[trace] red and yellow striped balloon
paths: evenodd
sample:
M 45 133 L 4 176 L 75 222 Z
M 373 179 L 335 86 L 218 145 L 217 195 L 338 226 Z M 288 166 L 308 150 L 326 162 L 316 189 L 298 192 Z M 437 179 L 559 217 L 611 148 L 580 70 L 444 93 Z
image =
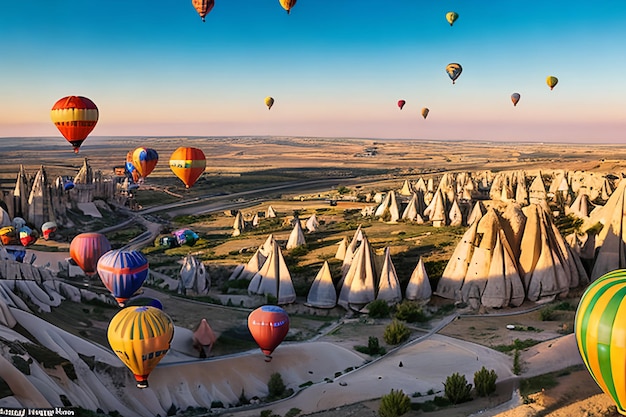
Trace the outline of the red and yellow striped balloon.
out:
M 194 185 L 197 180 L 205 170 L 206 166 L 206 159 L 203 151 L 197 148 L 189 147 L 180 147 L 172 153 L 169 163 L 170 168 L 177 177 L 181 179 L 187 188 L 189 188 Z
M 110 346 L 123 363 L 132 371 L 136 379 L 138 388 L 147 388 L 149 375 L 170 349 L 170 344 L 174 334 L 174 326 L 170 317 L 164 312 L 156 307 L 146 306 L 133 306 L 122 309 L 111 320 L 107 331 L 107 335 Z
M 604 392 L 613 398 L 621 415 L 626 415 L 626 269 L 611 271 L 590 284 L 580 300 L 575 319 L 575 333 L 579 351 L 588 370 L 596 382 Z
M 94 103 L 88 98 L 80 96 L 67 96 L 57 101 L 51 109 L 51 119 L 61 133 L 74 148 L 74 152 L 78 153 L 80 147 L 84 141 L 96 126 L 99 115 L 98 109 Z

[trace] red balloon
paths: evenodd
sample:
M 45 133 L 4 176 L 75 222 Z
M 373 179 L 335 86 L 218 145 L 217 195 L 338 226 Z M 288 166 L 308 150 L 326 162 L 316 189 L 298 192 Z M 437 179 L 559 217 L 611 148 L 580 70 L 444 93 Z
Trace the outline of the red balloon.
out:
M 88 276 L 92 276 L 96 274 L 98 261 L 103 254 L 111 250 L 111 246 L 107 238 L 103 235 L 99 233 L 83 233 L 74 237 L 70 245 L 70 256 L 76 263 Z
M 248 317 L 248 328 L 254 339 L 266 357 L 265 361 L 269 362 L 272 358 L 271 354 L 283 340 L 287 334 L 289 329 L 289 318 L 286 312 L 280 307 L 272 305 L 266 305 L 258 308 L 251 313 Z
M 406 103 L 406 101 L 404 100 L 399 100 L 397 104 L 400 109 L 402 110 L 404 106 Z
M 88 98 L 79 96 L 67 96 L 57 101 L 51 109 L 51 119 L 61 133 L 74 148 L 74 152 L 78 153 L 80 146 L 95 127 L 99 116 L 98 109 L 94 103 Z

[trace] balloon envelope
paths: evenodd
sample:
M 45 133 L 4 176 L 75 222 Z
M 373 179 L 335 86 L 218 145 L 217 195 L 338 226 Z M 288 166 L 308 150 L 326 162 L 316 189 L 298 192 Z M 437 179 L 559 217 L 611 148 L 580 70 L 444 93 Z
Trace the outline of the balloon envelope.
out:
M 512 101 L 514 106 L 516 106 L 519 101 L 521 97 L 519 93 L 514 93 L 511 95 L 511 99 Z
M 206 159 L 204 154 L 201 149 L 190 147 L 180 147 L 172 153 L 169 163 L 170 164 L 170 168 L 178 178 L 182 180 L 186 187 L 189 188 L 194 185 L 197 180 L 202 174 L 206 167 Z
M 91 276 L 95 274 L 97 270 L 97 265 L 98 261 L 103 254 L 111 250 L 111 246 L 107 238 L 103 235 L 99 233 L 83 233 L 74 237 L 70 245 L 70 256 L 85 273 L 86 275 Z
M 451 27 L 458 18 L 458 14 L 455 12 L 451 11 L 446 14 L 446 19 L 449 23 Z
M 57 229 L 57 224 L 54 222 L 46 222 L 41 226 L 43 236 L 45 240 L 47 240 L 51 237 L 53 236 Z
M 610 272 L 591 283 L 582 296 L 577 309 L 574 326 L 577 344 L 584 363 L 593 378 L 603 391 L 614 399 L 620 413 L 626 416 L 626 270 L 622 269 Z
M 425 120 L 428 115 L 429 111 L 429 109 L 427 108 L 422 108 L 421 113 L 421 114 Z
M 446 71 L 448 75 L 454 84 L 456 80 L 460 75 L 462 71 L 462 68 L 460 64 L 456 63 L 451 63 L 446 67 Z
M 399 100 L 397 104 L 400 109 L 402 110 L 404 106 L 406 103 L 406 101 L 404 100 Z
M 558 78 L 553 76 L 549 76 L 546 78 L 546 82 L 548 86 L 549 86 L 551 90 L 556 86 L 558 82 Z
M 290 14 L 290 10 L 294 7 L 297 1 L 298 0 L 279 0 L 279 2 L 283 8 L 287 11 L 288 14 Z
M 205 22 L 205 18 L 207 14 L 211 11 L 214 6 L 214 0 L 192 0 L 192 4 L 195 9 L 202 19 L 203 22 Z
M 136 149 L 132 153 L 132 164 L 139 175 L 143 177 L 147 177 L 154 169 L 158 162 L 158 153 L 153 149 L 141 147 Z
M 108 326 L 107 335 L 110 346 L 123 363 L 132 371 L 136 379 L 138 388 L 148 388 L 148 376 L 170 349 L 170 344 L 174 334 L 174 326 L 170 317 L 160 309 L 149 306 L 133 306 L 122 309 L 112 318 Z
M 53 106 L 51 110 L 51 119 L 61 133 L 74 148 L 74 152 L 78 153 L 80 146 L 95 127 L 97 123 L 99 115 L 98 109 L 94 103 L 88 98 L 80 96 L 68 96 L 58 100 Z
M 102 255 L 97 264 L 97 271 L 103 283 L 115 298 L 119 305 L 123 307 L 126 301 L 132 297 L 142 286 L 149 273 L 149 267 L 148 262 L 141 252 L 136 251 L 112 250 Z
M 259 346 L 261 350 L 266 356 L 266 361 L 271 361 L 271 354 L 283 340 L 287 334 L 289 329 L 289 318 L 286 312 L 280 307 L 272 305 L 266 305 L 258 308 L 248 315 L 248 328 L 254 339 Z
M 38 238 L 38 234 L 36 230 L 34 230 L 27 226 L 23 226 L 19 231 L 19 235 L 20 241 L 24 247 L 30 246 L 35 243 Z
M 268 108 L 268 111 L 273 106 L 274 102 L 274 98 L 273 98 L 269 96 L 264 99 L 265 104 Z
M 192 246 L 199 240 L 199 236 L 194 232 L 188 229 L 182 229 L 172 232 L 175 238 L 178 245 L 185 245 Z
M 14 226 L 7 226 L 0 228 L 0 242 L 4 245 L 12 245 L 19 244 L 19 233 Z

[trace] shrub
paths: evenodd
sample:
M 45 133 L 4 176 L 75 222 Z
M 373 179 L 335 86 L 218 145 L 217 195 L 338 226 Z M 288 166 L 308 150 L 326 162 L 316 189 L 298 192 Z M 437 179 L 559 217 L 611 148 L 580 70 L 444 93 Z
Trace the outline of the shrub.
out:
M 541 310 L 540 311 L 540 320 L 543 321 L 552 321 L 556 319 L 555 307 L 547 307 Z
M 520 353 L 520 351 L 516 349 L 514 354 L 513 367 L 513 373 L 516 375 L 520 375 L 521 373 Z
M 428 319 L 424 313 L 421 306 L 414 302 L 408 300 L 404 300 L 403 302 L 397 305 L 395 316 L 396 319 L 404 321 L 411 323 L 418 322 L 426 322 Z
M 270 378 L 268 382 L 268 399 L 272 400 L 281 398 L 285 395 L 286 387 L 283 381 L 281 374 L 276 372 L 276 373 L 271 374 Z
M 376 300 L 371 302 L 368 306 L 369 316 L 372 318 L 384 318 L 389 317 L 390 312 L 390 308 L 385 300 Z
M 458 373 L 454 373 L 446 378 L 446 381 L 443 383 L 445 395 L 452 404 L 456 404 L 464 402 L 471 400 L 471 394 L 472 385 L 468 383 L 464 375 Z
M 386 343 L 393 345 L 397 345 L 405 341 L 409 338 L 410 334 L 409 330 L 403 323 L 399 321 L 394 319 L 385 329 L 383 337 Z
M 495 370 L 488 371 L 484 366 L 474 374 L 474 385 L 476 389 L 478 396 L 484 397 L 488 396 L 496 390 L 496 385 L 497 375 Z
M 368 339 L 368 346 L 362 346 L 360 345 L 354 346 L 355 350 L 362 353 L 370 355 L 383 355 L 386 353 L 386 349 L 380 346 L 378 338 L 371 335 Z
M 380 417 L 398 417 L 408 412 L 411 408 L 411 404 L 409 396 L 405 394 L 402 390 L 394 390 L 392 389 L 390 393 L 382 396 L 378 412 Z
M 287 411 L 287 412 L 285 415 L 285 417 L 294 417 L 301 413 L 301 411 L 299 408 L 295 408 L 295 407 Z

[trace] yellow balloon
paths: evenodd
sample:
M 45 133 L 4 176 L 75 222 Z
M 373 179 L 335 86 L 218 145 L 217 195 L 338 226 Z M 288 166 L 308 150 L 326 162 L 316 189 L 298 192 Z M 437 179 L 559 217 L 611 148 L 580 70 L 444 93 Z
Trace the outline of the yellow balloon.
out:
M 558 82 L 558 78 L 553 76 L 548 76 L 546 79 L 546 81 L 551 90 L 556 86 Z
M 424 107 L 421 111 L 421 114 L 425 120 L 428 115 L 429 111 L 429 109 L 425 107 Z
M 458 14 L 455 12 L 451 11 L 446 14 L 446 19 L 449 23 L 451 27 L 458 18 Z
M 446 67 L 446 71 L 452 82 L 454 85 L 456 80 L 459 77 L 462 71 L 462 67 L 460 64 L 456 63 L 451 63 Z
M 122 309 L 112 318 L 108 328 L 107 334 L 110 346 L 123 363 L 132 371 L 136 379 L 138 388 L 148 388 L 148 376 L 169 350 L 174 333 L 174 326 L 170 317 L 160 309 L 149 306 L 133 306 Z
M 279 0 L 279 2 L 283 8 L 287 11 L 288 14 L 290 14 L 290 10 L 294 7 L 297 1 L 298 0 Z
M 265 98 L 265 105 L 268 107 L 268 111 L 273 106 L 274 102 L 274 98 L 273 98 L 269 96 Z

